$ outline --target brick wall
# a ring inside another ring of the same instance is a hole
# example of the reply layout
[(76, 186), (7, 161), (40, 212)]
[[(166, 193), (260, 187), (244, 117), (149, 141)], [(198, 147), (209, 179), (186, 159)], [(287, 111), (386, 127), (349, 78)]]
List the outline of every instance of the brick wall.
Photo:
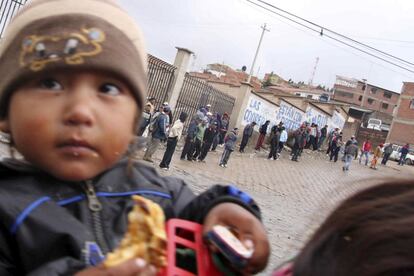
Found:
[(402, 145), (407, 143), (414, 144), (414, 125), (407, 125), (402, 123), (394, 122), (393, 125), (392, 130), (388, 138), (388, 142), (397, 144)]
[(385, 143), (388, 133), (389, 132), (380, 131), (371, 129), (361, 128), (360, 128), (357, 134), (356, 138), (360, 146), (362, 146), (362, 144), (368, 137), (373, 145), (373, 149), (377, 146), (382, 143), (382, 144)]

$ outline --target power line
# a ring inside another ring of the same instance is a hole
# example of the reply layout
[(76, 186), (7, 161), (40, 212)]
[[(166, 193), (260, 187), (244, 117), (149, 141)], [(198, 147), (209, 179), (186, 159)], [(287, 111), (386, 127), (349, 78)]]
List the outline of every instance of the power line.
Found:
[(291, 16), (301, 20), (308, 23), (321, 29), (321, 33), (323, 33), (323, 31), (328, 31), (338, 36), (346, 39), (370, 49), (377, 52), (400, 61), (414, 66), (414, 63), (405, 60), (390, 54), (361, 42), (356, 40), (337, 32), (308, 20), (289, 12), (285, 10), (275, 6), (265, 1), (261, 0), (256, 0), (259, 2), (278, 10)]
[(289, 17), (272, 10), (261, 5), (250, 0), (245, 0), (248, 2), (259, 7), (286, 19), (295, 23), (301, 26), (319, 34), (331, 39), (347, 46), (364, 53), (380, 60), (400, 68), (409, 72), (414, 73), (414, 70), (410, 69), (378, 56), (369, 52), (365, 50), (352, 45), (339, 39), (333, 37), (329, 35), (323, 33), (323, 29), (319, 30), (314, 29), (308, 26)]

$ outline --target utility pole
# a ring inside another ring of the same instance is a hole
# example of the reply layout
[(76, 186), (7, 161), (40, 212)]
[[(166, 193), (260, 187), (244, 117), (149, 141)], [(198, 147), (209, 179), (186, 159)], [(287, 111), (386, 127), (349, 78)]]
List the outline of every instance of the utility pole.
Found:
[(317, 68), (319, 60), (319, 57), (317, 57), (316, 60), (311, 76), (308, 83), (308, 86), (312, 86), (313, 85), (313, 81)]
[(262, 30), (262, 32), (257, 49), (253, 60), (249, 75), (247, 81), (247, 83), (250, 83), (254, 68), (258, 54), (262, 41), (265, 31), (269, 31), (271, 30), (266, 28), (266, 24), (265, 22), (263, 26), (261, 26)]
[(359, 106), (363, 107), (365, 99), (367, 93), (368, 87), (367, 79), (362, 79), (365, 86), (361, 101), (361, 105)]

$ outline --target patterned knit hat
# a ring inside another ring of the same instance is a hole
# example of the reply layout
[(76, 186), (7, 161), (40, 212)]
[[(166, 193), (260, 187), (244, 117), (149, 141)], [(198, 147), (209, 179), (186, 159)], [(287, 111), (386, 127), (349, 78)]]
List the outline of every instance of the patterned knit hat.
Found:
[(17, 14), (9, 25), (0, 45), (0, 119), (6, 118), (8, 113), (8, 107), (11, 94), (18, 86), (39, 74), (43, 74), (60, 70), (94, 70), (103, 71), (118, 77), (128, 85), (137, 101), (137, 105), (142, 109), (146, 95), (147, 70), (146, 53), (143, 44), (143, 38), (134, 20), (112, 0), (84, 0), (80, 1), (66, 0), (33, 0)]

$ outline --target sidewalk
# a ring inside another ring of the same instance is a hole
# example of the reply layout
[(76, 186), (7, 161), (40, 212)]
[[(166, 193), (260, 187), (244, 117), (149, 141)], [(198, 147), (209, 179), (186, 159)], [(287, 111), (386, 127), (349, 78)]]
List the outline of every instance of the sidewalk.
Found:
[(158, 166), (164, 151), (159, 149), (154, 157), (155, 163), (154, 165), (162, 175), (171, 175), (184, 178), (195, 192), (199, 192), (216, 183), (233, 184), (252, 195), (259, 204), (263, 213), (263, 220), (268, 232), (272, 247), (272, 254), (268, 269), (263, 275), (268, 275), (272, 268), (294, 256), (312, 232), (337, 204), (349, 195), (380, 182), (389, 177), (408, 178), (412, 177), (414, 173), (414, 166), (399, 166), (390, 161), (386, 168), (380, 165), (378, 170), (373, 170), (360, 164), (355, 160), (351, 165), (350, 171), (346, 172), (341, 171), (343, 164), (340, 160), (336, 163), (330, 161), (324, 153), (305, 150), (299, 162), (292, 162), (289, 158), (289, 152), (283, 151), (280, 161), (266, 160), (268, 152), (250, 153), (241, 154), (237, 151), (233, 152), (228, 163), (228, 168), (222, 168), (218, 164), (223, 149), (219, 147), (217, 152), (209, 152), (205, 163), (184, 161), (180, 160), (181, 148), (178, 148), (174, 155), (170, 171), (161, 170)]

